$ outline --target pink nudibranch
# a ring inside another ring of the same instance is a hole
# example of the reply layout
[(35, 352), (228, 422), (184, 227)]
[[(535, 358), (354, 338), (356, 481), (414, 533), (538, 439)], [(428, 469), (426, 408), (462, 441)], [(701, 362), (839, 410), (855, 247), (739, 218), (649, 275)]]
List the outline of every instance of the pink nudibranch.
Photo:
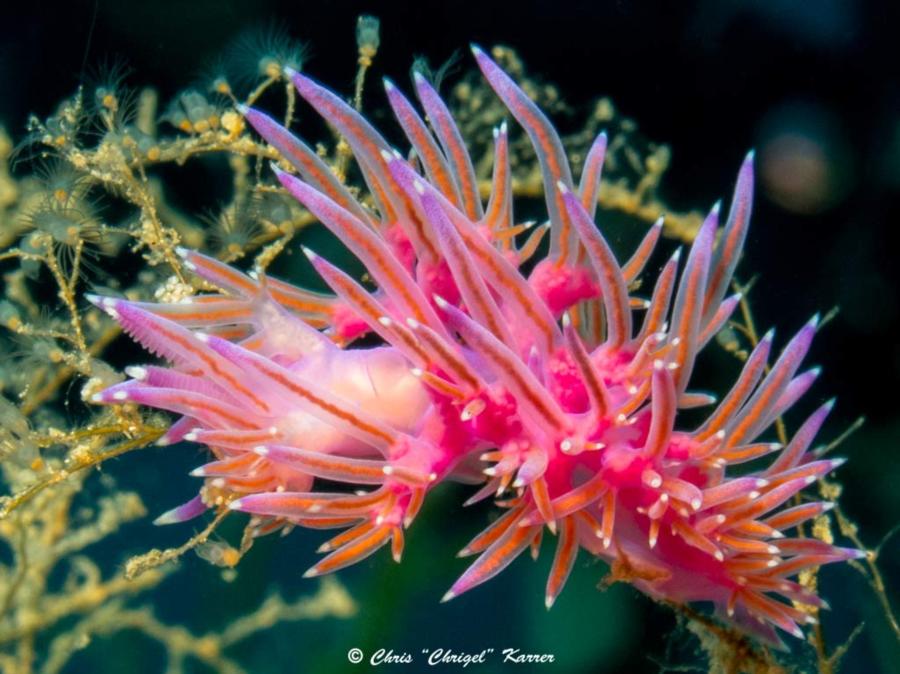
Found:
[[(289, 73), (299, 93), (351, 146), (376, 208), (364, 207), (313, 150), (264, 113), (242, 106), (239, 111), (284, 160), (272, 169), (280, 183), (361, 260), (378, 289), (373, 292), (312, 251), (305, 252), (334, 295), (317, 294), (258, 274), (247, 275), (198, 253), (179, 249), (186, 268), (221, 290), (174, 305), (93, 297), (130, 335), (172, 365), (129, 368), (130, 380), (97, 394), (96, 403), (136, 403), (180, 414), (163, 442), (190, 441), (207, 445), (215, 459), (193, 472), (206, 481), (201, 496), (159, 518), (162, 523), (184, 521), (216, 506), (252, 513), (259, 534), (294, 525), (342, 530), (319, 549), (327, 554), (305, 575), (325, 574), (359, 561), (388, 543), (399, 560), (405, 535), (429, 491), (448, 478), (481, 483), (469, 502), (493, 497), (506, 512), (462, 550), (478, 557), (444, 596), (451, 599), (499, 573), (548, 529), (559, 541), (545, 593), (548, 608), (562, 589), (580, 551), (606, 559), (644, 593), (677, 602), (712, 601), (723, 618), (777, 643), (775, 627), (797, 636), (812, 617), (794, 602), (820, 607), (824, 602), (793, 578), (804, 568), (859, 557), (861, 552), (794, 535), (791, 530), (831, 508), (827, 501), (787, 502), (842, 463), (808, 451), (832, 404), (818, 407), (784, 447), (759, 437), (813, 385), (819, 370), (799, 371), (817, 328), (816, 317), (803, 326), (769, 367), (772, 333), (757, 344), (731, 389), (696, 430), (677, 430), (678, 409), (715, 404), (714, 397), (687, 389), (695, 359), (707, 342), (726, 325), (740, 298), (726, 295), (746, 236), (753, 193), (753, 153), (742, 164), (729, 213), (720, 229), (718, 204), (709, 212), (680, 270), (679, 252), (665, 263), (647, 300), (630, 295), (660, 236), (662, 221), (652, 226), (632, 257), (622, 265), (593, 221), (607, 137), (597, 137), (576, 185), (561, 143), (549, 120), (507, 74), (476, 46), (474, 56), (489, 84), (532, 140), (543, 176), (549, 226), (525, 227), (514, 221), (507, 124), (494, 133), (494, 166), (489, 203), (481, 203), (471, 158), (448, 109), (424, 77), (415, 77), (415, 89), (432, 129), (395, 85), (385, 82), (388, 100), (409, 141), (416, 162), (405, 161), (365, 119), (334, 94), (298, 72)], [(549, 230), (549, 253), (526, 278), (520, 270)], [(367, 332), (380, 337), (381, 347), (346, 349), (349, 342)], [(749, 472), (734, 467), (771, 454), (767, 468)], [(514, 234), (533, 230), (521, 247)]]

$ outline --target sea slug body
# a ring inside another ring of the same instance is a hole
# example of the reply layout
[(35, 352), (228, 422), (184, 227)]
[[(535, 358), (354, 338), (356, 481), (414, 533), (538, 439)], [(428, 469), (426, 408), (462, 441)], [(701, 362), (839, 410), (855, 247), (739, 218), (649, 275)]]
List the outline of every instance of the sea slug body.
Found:
[[(326, 574), (356, 562), (388, 544), (399, 562), (405, 535), (429, 491), (448, 478), (482, 483), (468, 503), (493, 497), (505, 513), (461, 551), (477, 557), (445, 595), (448, 600), (496, 575), (549, 530), (558, 542), (544, 597), (549, 608), (562, 589), (580, 551), (608, 560), (616, 574), (652, 596), (677, 602), (712, 601), (723, 618), (777, 644), (777, 628), (798, 637), (811, 618), (797, 604), (822, 606), (822, 600), (792, 578), (808, 567), (860, 557), (862, 553), (791, 534), (794, 528), (831, 508), (830, 502), (790, 502), (798, 493), (841, 464), (809, 450), (832, 405), (818, 407), (784, 447), (759, 437), (814, 384), (819, 370), (800, 370), (819, 323), (814, 316), (772, 359), (773, 335), (769, 332), (750, 353), (734, 385), (719, 401), (688, 388), (699, 351), (726, 325), (741, 297), (726, 295), (748, 230), (753, 190), (753, 154), (741, 165), (729, 212), (720, 228), (720, 207), (713, 207), (682, 262), (680, 250), (665, 263), (647, 300), (631, 296), (661, 233), (661, 222), (650, 228), (634, 255), (621, 265), (594, 222), (606, 136), (596, 138), (576, 185), (558, 135), (542, 112), (491, 58), (475, 46), (474, 56), (487, 81), (531, 139), (542, 171), (549, 226), (533, 226), (530, 240), (519, 248), (513, 235), (526, 229), (514, 221), (507, 124), (496, 129), (490, 200), (482, 203), (471, 159), (447, 106), (426, 79), (417, 75), (413, 85), (431, 128), (394, 83), (385, 82), (388, 101), (413, 150), (409, 162), (343, 100), (301, 73), (289, 72), (299, 94), (350, 144), (375, 208), (364, 207), (312, 149), (260, 110), (240, 107), (246, 120), (285, 160), (272, 168), (281, 184), (361, 260), (378, 289), (372, 292), (312, 250), (305, 254), (335, 295), (316, 294), (258, 274), (245, 274), (198, 253), (179, 249), (186, 267), (222, 291), (172, 305), (92, 297), (137, 341), (172, 365), (129, 367), (130, 380), (97, 394), (96, 403), (146, 405), (180, 414), (162, 442), (190, 441), (208, 446), (215, 459), (193, 471), (205, 481), (200, 496), (160, 517), (159, 523), (181, 522), (224, 505), (251, 514), (259, 535), (293, 525), (341, 531), (319, 548), (325, 555), (306, 575)], [(704, 422), (692, 430), (676, 429), (679, 409), (712, 405)], [(520, 270), (547, 233), (550, 253), (526, 276)], [(368, 332), (378, 336), (381, 346), (348, 349), (350, 342)], [(769, 455), (768, 466), (749, 473), (739, 465)], [(348, 487), (322, 491), (322, 480)]]

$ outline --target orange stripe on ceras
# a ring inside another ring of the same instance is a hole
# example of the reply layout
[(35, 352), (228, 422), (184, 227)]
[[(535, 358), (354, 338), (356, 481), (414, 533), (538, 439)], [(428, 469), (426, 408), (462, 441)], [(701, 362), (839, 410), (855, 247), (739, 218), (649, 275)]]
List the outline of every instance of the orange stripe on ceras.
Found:
[(556, 181), (561, 180), (562, 175), (561, 168), (553, 151), (553, 145), (549, 140), (542, 125), (536, 122), (534, 117), (528, 109), (519, 102), (520, 113), (526, 120), (538, 138), (538, 143), (543, 149), (548, 165), (549, 172), (554, 183), (551, 187), (552, 197), (555, 202), (560, 219), (560, 229), (559, 238), (560, 254), (556, 264), (564, 264), (569, 254), (569, 240), (571, 225), (569, 217), (561, 191), (556, 188)]
[(416, 332), (420, 339), (426, 343), (429, 348), (436, 352), (441, 362), (440, 364), (445, 367), (456, 377), (466, 385), (471, 391), (478, 391), (481, 387), (479, 380), (471, 372), (467, 364), (460, 360), (456, 355), (446, 348), (442, 340), (426, 328)]
[(782, 529), (789, 528), (809, 519), (823, 512), (821, 504), (817, 502), (794, 507), (772, 516), (764, 520), (764, 524), (775, 529)]
[[(511, 293), (525, 315), (540, 331), (546, 342), (546, 346), (548, 353), (552, 348), (554, 343), (552, 330), (542, 318), (534, 309), (534, 304), (517, 284), (505, 282), (505, 275), (497, 261), (493, 256), (482, 250), (480, 246), (474, 245), (469, 249), (477, 258), (479, 263), (487, 267), (502, 284), (503, 289)], [(465, 239), (469, 237), (464, 234)]]
[[(398, 188), (397, 193), (406, 208), (406, 213), (415, 231), (418, 238), (429, 256), (434, 260), (440, 259), (440, 253), (434, 245), (430, 237), (425, 225), (419, 217), (416, 209), (409, 195), (402, 188)], [(386, 171), (390, 169), (385, 168)]]
[(391, 529), (391, 550), (393, 559), (399, 562), (404, 548), (404, 538), (403, 531), (400, 527), (394, 526)]
[(606, 492), (603, 498), (603, 504), (601, 530), (602, 536), (606, 541), (611, 541), (615, 523), (616, 505), (616, 492), (610, 488)]
[(596, 203), (591, 203), (592, 201), (596, 202), (599, 190), (598, 186), (598, 178), (601, 172), (603, 164), (598, 161), (593, 161), (586, 165), (587, 172), (581, 176), (582, 184), (587, 188), (581, 196), (581, 201), (586, 211), (590, 213), (590, 209), (595, 207)]
[[(730, 394), (728, 398), (709, 419), (707, 430), (697, 435), (696, 440), (701, 441), (712, 436), (726, 424), (730, 418), (746, 400), (746, 394), (757, 384), (758, 378), (751, 370), (747, 377), (741, 376), (738, 380), (739, 387), (733, 391), (734, 395)], [(765, 367), (765, 362), (761, 359), (754, 369)]]
[(531, 225), (527, 223), (516, 225), (511, 225), (507, 227), (501, 227), (491, 232), (491, 236), (490, 238), (493, 243), (499, 242), (508, 243), (520, 234), (529, 230)]
[[(212, 465), (216, 471), (230, 471), (250, 466), (254, 463), (259, 460), (258, 456), (252, 453), (248, 454), (246, 453), (234, 457), (215, 462)], [(209, 468), (210, 464), (204, 467)]]
[(272, 475), (267, 474), (257, 477), (249, 477), (245, 478), (235, 477), (226, 477), (224, 478), (229, 486), (233, 488), (239, 488), (252, 491), (264, 491), (272, 483), (274, 479)]
[(667, 311), (671, 302), (671, 290), (674, 283), (675, 275), (675, 265), (667, 266), (663, 269), (662, 283), (654, 292), (655, 303), (651, 298), (651, 306), (645, 319), (646, 333), (648, 336), (658, 331), (663, 322), (665, 314)]
[[(341, 513), (343, 518), (351, 518), (356, 515), (366, 515), (373, 506), (385, 498), (384, 490), (380, 488), (365, 494), (334, 498), (319, 498), (312, 496), (297, 496), (289, 494), (276, 494), (270, 495), (279, 499), (280, 507), (293, 509), (299, 511), (306, 511), (307, 516), (315, 513), (307, 512), (314, 508), (318, 511), (330, 514), (334, 511)], [(334, 520), (335, 518), (326, 515), (323, 520)]]
[(243, 432), (239, 435), (236, 435), (232, 432), (225, 430), (217, 430), (205, 431), (203, 439), (208, 444), (230, 443), (239, 444), (258, 444), (261, 442), (267, 442), (272, 440), (273, 436), (269, 429), (260, 429), (255, 431)]
[(321, 106), (328, 111), (326, 118), (338, 119), (349, 128), (350, 133), (345, 135), (351, 136), (362, 146), (369, 159), (373, 159), (376, 164), (371, 168), (375, 183), (371, 187), (385, 210), (384, 216), (389, 222), (397, 220), (397, 214), (380, 184), (384, 175), (389, 175), (386, 165), (379, 155), (383, 148), (373, 141), (369, 140), (368, 133), (364, 127), (354, 116), (350, 115), (316, 92), (315, 97)]
[[(594, 237), (585, 237), (584, 245), (591, 249), (599, 267), (599, 271), (603, 276), (607, 286), (614, 294), (618, 285), (615, 270), (618, 264), (610, 250), (597, 240), (602, 236), (596, 232)], [(631, 337), (625, 333), (626, 321), (622, 306), (616, 297), (609, 297), (612, 310), (607, 322), (610, 325), (615, 325), (621, 334), (618, 335), (618, 342), (612, 346), (617, 346)], [(556, 190), (557, 194), (561, 194), (561, 190)], [(625, 311), (629, 311), (626, 306)]]
[(754, 609), (758, 612), (766, 615), (770, 621), (783, 628), (782, 623), (786, 626), (786, 621), (804, 622), (807, 615), (798, 609), (777, 601), (759, 593), (745, 590), (741, 592), (741, 596), (748, 608)]
[(394, 481), (402, 483), (407, 486), (418, 488), (428, 483), (429, 479), (428, 475), (406, 467), (400, 466), (391, 466), (391, 477)]
[(772, 558), (762, 558), (738, 556), (739, 557), (727, 558), (724, 563), (729, 573), (740, 575), (759, 572), (767, 572), (774, 568), (769, 566), (769, 562)]
[(438, 110), (437, 119), (431, 119), (432, 123), (440, 127), (439, 137), (443, 139), (446, 146), (444, 150), (449, 150), (452, 167), (460, 181), (461, 194), (465, 211), (468, 218), (473, 221), (478, 218), (478, 193), (477, 186), (471, 180), (472, 176), (467, 169), (469, 158), (465, 148), (461, 146), (456, 136), (453, 132), (452, 124), (447, 118), (446, 111)]
[(769, 576), (782, 576), (787, 577), (792, 575), (805, 568), (813, 566), (820, 566), (835, 561), (834, 555), (801, 555), (788, 560), (784, 561), (773, 567), (766, 567), (762, 572)]
[(445, 169), (442, 159), (438, 154), (432, 140), (425, 130), (417, 124), (418, 117), (405, 128), (410, 137), (413, 144), (422, 155), (423, 163), (427, 165), (433, 175), (437, 187), (449, 200), (454, 201), (456, 196), (456, 189), (451, 177)]
[(266, 494), (267, 497), (273, 497), (277, 498), (278, 510), (294, 510), (298, 512), (309, 510), (312, 506), (320, 506), (324, 503), (328, 503), (329, 500), (307, 496), (297, 496), (287, 493)]
[(728, 235), (721, 244), (723, 247), (721, 256), (719, 262), (713, 270), (707, 286), (708, 291), (704, 299), (703, 311), (705, 312), (709, 309), (708, 305), (712, 298), (711, 294), (716, 288), (722, 280), (729, 262), (737, 252), (739, 234), (745, 223), (737, 224), (740, 221), (746, 220), (747, 214), (747, 208), (745, 207), (736, 215), (735, 224), (728, 233)]
[(412, 489), (410, 493), (409, 499), (406, 505), (404, 519), (411, 522), (413, 518), (415, 518), (424, 502), (425, 492), (425, 488), (420, 488), (416, 489)]
[[(606, 414), (608, 410), (608, 393), (605, 389), (602, 381), (598, 380), (592, 363), (585, 349), (579, 344), (575, 344), (569, 351), (581, 372), (583, 383), (588, 390), (590, 397), (597, 403), (598, 409), (594, 411), (597, 415), (602, 416)], [(579, 339), (576, 334), (573, 339)]]
[(801, 585), (792, 582), (759, 575), (753, 575), (749, 580), (753, 589), (757, 591), (772, 592), (780, 595), (789, 596), (787, 593), (793, 594), (804, 591)]
[(622, 269), (622, 273), (627, 283), (631, 283), (643, 268), (655, 246), (656, 239), (645, 237), (642, 241), (635, 253)]
[(451, 398), (462, 401), (465, 397), (465, 393), (459, 388), (442, 378), (428, 371), (422, 373), (421, 377), (423, 382), (439, 393)]
[(754, 500), (747, 497), (747, 500), (738, 501), (733, 504), (725, 504), (722, 509), (732, 522), (738, 522), (748, 519), (757, 519), (776, 507), (775, 502), (786, 500), (785, 493), (792, 495), (803, 488), (802, 480), (796, 480), (799, 484), (789, 482), (778, 486), (763, 494)]
[(293, 159), (297, 160), (314, 178), (318, 184), (318, 188), (334, 201), (345, 207), (349, 205), (347, 196), (334, 187), (332, 182), (335, 178), (334, 174), (327, 173), (314, 161), (304, 153), (301, 152), (291, 155)]
[(313, 299), (305, 299), (295, 294), (291, 294), (276, 287), (271, 279), (269, 290), (273, 298), (281, 304), (285, 306), (301, 312), (318, 313), (326, 313), (330, 309), (328, 304), (325, 300), (320, 301)]
[[(486, 288), (479, 284), (481, 278), (466, 258), (466, 253), (460, 245), (456, 252), (461, 264), (460, 275), (461, 273), (463, 283), (459, 285), (471, 288), (478, 311), (484, 316), (489, 330), (500, 342), (505, 342), (504, 336), (506, 333), (505, 326), (498, 322), (498, 314), (489, 297), (485, 297)], [(458, 241), (451, 237), (449, 244), (455, 247)], [(453, 227), (452, 222), (447, 225)], [(485, 293), (480, 292), (484, 289)]]
[[(398, 219), (398, 214), (391, 203), (387, 193), (376, 175), (369, 187), (376, 200), (381, 206), (383, 210), (382, 216), (385, 221), (390, 222), (396, 222)], [(380, 168), (375, 168), (372, 172), (377, 174), (380, 171), (387, 171), (382, 161)]]
[(534, 502), (544, 521), (548, 523), (554, 523), (556, 518), (553, 506), (550, 500), (548, 488), (546, 481), (543, 477), (538, 477), (531, 485), (532, 494)]
[(592, 534), (596, 536), (601, 533), (601, 524), (595, 517), (585, 510), (578, 510), (572, 515), (575, 517), (591, 530)]
[(200, 309), (196, 311), (184, 312), (162, 312), (172, 320), (179, 321), (187, 321), (196, 320), (211, 321), (222, 320), (225, 322), (235, 322), (235, 320), (249, 317), (251, 314), (249, 307), (239, 307), (241, 308), (210, 310)]
[(644, 300), (640, 298), (634, 297), (630, 297), (628, 300), (630, 309), (638, 309), (643, 308), (644, 304)]
[(212, 402), (208, 403), (200, 400), (191, 400), (189, 404), (185, 403), (186, 406), (201, 410), (205, 410), (219, 416), (228, 421), (242, 428), (253, 428), (253, 425), (242, 418), (226, 411), (216, 405)]
[(226, 381), (236, 390), (240, 392), (256, 404), (264, 413), (270, 413), (270, 407), (256, 396), (236, 379), (226, 372), (222, 371), (215, 359), (210, 356), (201, 349), (197, 349), (190, 341), (184, 339), (180, 336), (167, 331), (164, 327), (157, 325), (156, 328), (164, 337), (174, 342), (190, 353), (201, 359), (214, 373)]
[(382, 439), (389, 444), (393, 444), (395, 438), (376, 427), (363, 421), (349, 412), (342, 409), (319, 398), (303, 387), (292, 381), (280, 373), (264, 367), (262, 363), (253, 363), (257, 368), (267, 376), (271, 378), (287, 389), (310, 402), (321, 409), (338, 418), (369, 434)]
[(524, 509), (524, 505), (520, 505), (515, 507), (502, 516), (481, 533), (476, 536), (464, 549), (470, 554), (481, 552), (487, 548), (502, 537), (511, 527), (517, 523)]
[(359, 517), (332, 517), (330, 518), (324, 517), (322, 518), (291, 518), (291, 522), (306, 527), (316, 529), (325, 529), (342, 527), (357, 524)]
[(271, 520), (254, 528), (254, 536), (262, 536), (267, 535), (294, 523), (292, 519), (289, 523), (286, 519), (278, 518), (280, 519)]
[(381, 546), (391, 534), (391, 527), (376, 527), (371, 531), (359, 537), (333, 553), (312, 567), (320, 574), (324, 574), (348, 564), (363, 556), (369, 551)]
[(769, 539), (778, 534), (777, 530), (765, 523), (755, 520), (746, 520), (730, 527), (729, 531), (733, 534), (741, 534), (746, 536)]
[(765, 443), (755, 443), (735, 448), (728, 451), (721, 451), (716, 453), (717, 456), (724, 459), (729, 462), (738, 461), (747, 461), (762, 455), (770, 453), (773, 451), (771, 443), (763, 442)]
[[(326, 312), (328, 308), (327, 302), (310, 299), (301, 299), (302, 292), (286, 283), (273, 279), (268, 279), (268, 288), (273, 297), (279, 302), (301, 311), (314, 312)], [(198, 257), (189, 261), (197, 267), (203, 267), (210, 270), (210, 275), (214, 274), (224, 278), (230, 284), (236, 286), (247, 294), (253, 294), (259, 291), (259, 286), (244, 275), (228, 266), (219, 262), (211, 263), (204, 258)], [(195, 297), (195, 302), (203, 303), (206, 296)]]
[(384, 498), (379, 510), (379, 513), (383, 515), (390, 512), (396, 504), (398, 500), (398, 494), (394, 489), (389, 490)]
[(241, 347), (249, 351), (256, 352), (262, 348), (266, 341), (265, 333), (259, 333), (242, 342)]
[[(424, 323), (426, 319), (422, 311), (420, 304), (409, 290), (410, 286), (413, 285), (409, 279), (404, 280), (393, 273), (390, 262), (395, 261), (386, 259), (384, 251), (365, 236), (358, 232), (352, 221), (348, 222), (341, 214), (335, 212), (333, 216), (337, 221), (345, 220), (341, 225), (341, 229), (348, 239), (364, 250), (366, 254), (372, 257), (374, 263), (387, 278), (393, 287), (393, 291), (399, 294), (417, 321)], [(389, 251), (385, 254), (391, 256)]]
[(235, 286), (249, 294), (257, 290), (257, 286), (243, 274), (222, 263), (212, 263), (205, 258), (200, 256), (193, 257), (188, 261), (197, 268), (203, 268), (208, 270), (208, 275), (222, 277), (230, 284)]
[(682, 319), (683, 323), (678, 327), (682, 328), (681, 333), (677, 336), (681, 338), (680, 342), (675, 348), (676, 355), (675, 360), (679, 365), (683, 365), (686, 361), (688, 351), (694, 347), (694, 341), (688, 339), (690, 326), (686, 318), (691, 316), (698, 301), (698, 289), (702, 274), (698, 265), (692, 272), (693, 272), (688, 279), (688, 284), (685, 288), (686, 300), (682, 310)]
[(605, 479), (602, 474), (598, 474), (583, 484), (569, 492), (553, 500), (552, 505), (555, 516), (562, 518), (580, 510), (601, 497), (606, 490), (605, 485)]
[(517, 549), (530, 542), (535, 534), (536, 526), (527, 526), (523, 527), (511, 527), (511, 530), (507, 530), (508, 539), (488, 556), (480, 559), (476, 563), (477, 566), (470, 567), (470, 569), (476, 569), (480, 572), (475, 574), (475, 578), (479, 580), (485, 576), (491, 574), (495, 569), (506, 561), (507, 556), (511, 554)]
[(723, 544), (733, 549), (738, 552), (749, 554), (755, 554), (769, 555), (774, 554), (768, 550), (771, 544), (764, 541), (746, 538), (724, 533), (717, 535), (718, 540)]
[(622, 414), (626, 416), (630, 415), (642, 405), (651, 388), (651, 382), (650, 378), (646, 378), (640, 386), (636, 394), (627, 401), (617, 410), (618, 414)]
[(503, 139), (495, 145), (495, 172), (492, 180), (493, 192), (489, 205), (489, 209), (485, 215), (484, 220), (492, 231), (496, 230), (500, 225), (505, 224), (500, 220), (506, 207), (507, 189), (507, 183), (509, 172), (508, 159), (500, 161), (501, 157), (507, 158), (507, 140), (505, 134)]
[(294, 457), (294, 460), (301, 466), (307, 466), (337, 473), (345, 473), (354, 476), (384, 478), (384, 472), (380, 465), (376, 467), (343, 462), (338, 458), (333, 460), (330, 455), (323, 454), (315, 455), (311, 452), (303, 457)]
[(560, 521), (560, 537), (557, 547), (557, 554), (553, 563), (548, 581), (548, 589), (553, 596), (558, 593), (570, 570), (571, 563), (578, 549), (575, 533), (574, 518), (566, 517)]
[(717, 546), (705, 536), (699, 533), (688, 523), (681, 519), (674, 519), (671, 525), (674, 532), (681, 536), (684, 541), (690, 545), (712, 556), (716, 554), (716, 552), (720, 552)]
[[(372, 324), (378, 324), (379, 319), (387, 315), (384, 310), (370, 295), (353, 283), (348, 282), (347, 278), (341, 275), (331, 273), (330, 268), (326, 266), (321, 271), (331, 285), (336, 286), (355, 303), (358, 309), (369, 318)], [(429, 357), (411, 334), (395, 321), (390, 328), (383, 328), (388, 330), (408, 348), (412, 351), (425, 363), (430, 361)]]
[(545, 406), (544, 401), (532, 391), (531, 387), (527, 383), (514, 368), (509, 366), (509, 358), (487, 342), (487, 340), (479, 339), (480, 347), (484, 350), (492, 354), (493, 360), (502, 366), (505, 366), (505, 374), (514, 380), (522, 393), (528, 401), (544, 418), (549, 423), (555, 428), (560, 428), (563, 424), (554, 411)]
[(332, 550), (341, 546), (365, 534), (374, 529), (374, 522), (367, 520), (351, 528), (344, 531), (325, 542), (322, 547), (328, 546), (327, 550)]
[(340, 511), (367, 510), (382, 501), (385, 501), (387, 497), (383, 488), (379, 488), (371, 492), (359, 495), (349, 495), (345, 497), (323, 500), (321, 499), (316, 502), (323, 505), (328, 509)]
[[(739, 442), (745, 432), (757, 422), (762, 414), (767, 411), (776, 393), (780, 396), (782, 392), (779, 389), (789, 373), (788, 368), (781, 368), (781, 370), (773, 381), (773, 385), (767, 387), (767, 389), (747, 413), (742, 420), (731, 432), (728, 440), (726, 446), (729, 447), (733, 446)], [(763, 386), (770, 382), (764, 381)]]
[(419, 357), (423, 363), (430, 363), (431, 359), (422, 347), (415, 339), (411, 333), (403, 326), (398, 323), (394, 322), (391, 327), (391, 331), (396, 338), (405, 346)]
[[(190, 298), (191, 303), (195, 305), (205, 304), (210, 305), (223, 303), (230, 303), (236, 301), (230, 296), (219, 294), (207, 294), (203, 295), (197, 295)], [(175, 308), (183, 305), (156, 305), (158, 308), (162, 309), (170, 307)]]
[(585, 311), (588, 321), (588, 326), (586, 326), (585, 333), (589, 332), (593, 344), (600, 344), (603, 340), (604, 321), (601, 300), (597, 299), (591, 299), (586, 301), (585, 306)]
[(716, 311), (702, 327), (698, 334), (697, 342), (700, 346), (706, 344), (714, 335), (720, 331), (723, 326), (724, 317), (720, 320), (720, 317), (724, 315), (719, 313), (725, 305), (724, 303), (719, 305)]
[(245, 338), (249, 335), (251, 331), (248, 326), (242, 325), (237, 326), (231, 326), (227, 327), (217, 326), (210, 328), (210, 334), (223, 339), (234, 342)]
[(320, 273), (327, 277), (328, 283), (336, 286), (354, 302), (362, 313), (370, 318), (373, 323), (377, 323), (378, 319), (386, 315), (382, 307), (367, 293), (354, 284), (349, 282), (347, 278), (339, 274), (332, 273), (332, 269), (328, 266), (324, 266)]
[(517, 250), (517, 261), (520, 266), (526, 263), (536, 252), (548, 230), (546, 226), (540, 226), (535, 228), (532, 234), (527, 238), (522, 247)]

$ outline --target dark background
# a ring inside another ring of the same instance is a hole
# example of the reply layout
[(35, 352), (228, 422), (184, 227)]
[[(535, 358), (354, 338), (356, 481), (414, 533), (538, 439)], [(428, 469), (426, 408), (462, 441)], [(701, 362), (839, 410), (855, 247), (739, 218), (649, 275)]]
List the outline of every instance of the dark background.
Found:
[[(381, 47), (372, 73), (405, 83), (412, 57), (421, 53), (437, 64), (461, 48), (463, 70), (472, 67), (466, 44), (514, 46), (532, 73), (555, 84), (576, 111), (603, 94), (651, 139), (669, 144), (674, 156), (662, 190), (665, 200), (677, 208), (705, 208), (730, 191), (737, 167), (749, 147), (758, 148), (760, 184), (742, 275), (760, 274), (751, 298), (760, 326), (778, 325), (782, 341), (814, 312), (840, 306), (841, 312), (817, 340), (810, 358), (826, 367), (807, 404), (838, 395), (838, 405), (822, 437), (834, 436), (861, 414), (869, 422), (840, 449), (852, 460), (840, 471), (846, 511), (861, 525), (862, 538), (873, 548), (897, 523), (900, 506), (900, 415), (897, 410), (900, 375), (897, 233), (900, 210), (900, 102), (897, 3), (818, 0), (651, 2), (330, 2), (276, 1), (32, 2), (3, 6), (0, 32), (0, 120), (18, 140), (29, 112), (45, 116), (98, 64), (122, 56), (132, 69), (131, 84), (157, 86), (163, 102), (191, 83), (246, 29), (273, 21), (312, 47), (306, 71), (339, 91), (349, 93), (355, 69), (354, 18), (364, 12), (381, 18)], [(413, 532), (404, 565), (396, 570), (382, 554), (344, 575), (364, 610), (355, 622), (281, 628), (246, 656), (254, 671), (344, 671), (346, 648), (383, 646), (397, 649), (515, 647), (556, 653), (558, 663), (545, 671), (658, 671), (674, 638), (672, 617), (629, 589), (618, 587), (599, 595), (593, 587), (604, 571), (583, 561), (555, 609), (546, 616), (541, 602), (549, 550), (536, 568), (521, 560), (504, 576), (445, 606), (436, 601), (463, 566), (451, 557), (483, 522), (483, 511), (446, 525), (442, 506), (451, 512), (461, 493), (452, 492), (430, 504), (431, 532)], [(193, 561), (157, 597), (159, 613), (203, 630), (252, 605), (274, 584), (291, 596), (312, 587), (299, 578), (319, 540), (313, 535), (296, 534), (253, 551), (236, 583), (225, 586), (203, 562)], [(829, 643), (836, 646), (862, 620), (868, 626), (846, 656), (843, 672), (892, 671), (900, 654), (864, 581), (850, 569), (825, 569), (821, 588), (835, 609), (824, 620)], [(161, 488), (197, 462), (198, 456), (158, 451), (127, 459), (123, 479), (141, 488), (153, 511), (165, 510), (191, 489), (189, 478)], [(146, 643), (115, 643), (128, 671), (159, 671), (152, 649), (132, 661)], [(900, 539), (886, 542), (881, 563), (895, 604), (900, 575)], [(181, 534), (146, 530), (118, 545), (128, 552), (153, 536), (160, 546), (179, 543)], [(86, 670), (125, 671), (87, 655), (73, 664)], [(369, 87), (366, 105), (381, 106), (376, 86)]]

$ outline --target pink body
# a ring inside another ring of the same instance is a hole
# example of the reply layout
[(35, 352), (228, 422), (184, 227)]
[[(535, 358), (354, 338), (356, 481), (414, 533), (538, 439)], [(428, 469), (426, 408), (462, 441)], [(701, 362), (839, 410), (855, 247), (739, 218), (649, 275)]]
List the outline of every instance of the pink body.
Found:
[[(818, 597), (790, 579), (804, 568), (861, 554), (784, 533), (831, 507), (821, 501), (781, 507), (802, 489), (840, 464), (807, 451), (831, 404), (818, 408), (785, 448), (757, 438), (814, 383), (818, 370), (798, 371), (817, 328), (814, 318), (789, 342), (767, 372), (772, 334), (760, 340), (735, 384), (698, 429), (676, 430), (677, 409), (715, 402), (687, 389), (696, 354), (726, 323), (740, 298), (725, 296), (746, 234), (752, 197), (752, 156), (742, 165), (729, 215), (721, 232), (717, 205), (701, 227), (680, 274), (678, 253), (661, 270), (649, 301), (631, 297), (629, 287), (641, 274), (660, 234), (661, 222), (653, 226), (632, 258), (621, 266), (593, 222), (606, 136), (594, 143), (577, 187), (554, 129), (524, 93), (479, 49), (474, 54), (488, 81), (532, 139), (544, 176), (549, 225), (534, 228), (532, 238), (550, 232), (550, 252), (526, 279), (518, 269), (536, 249), (536, 239), (516, 248), (505, 123), (495, 134), (495, 166), (490, 201), (482, 205), (468, 154), (446, 107), (423, 77), (414, 83), (435, 135), (394, 85), (386, 83), (388, 97), (417, 157), (415, 166), (402, 159), (367, 122), (337, 97), (299, 73), (291, 73), (299, 93), (339, 131), (354, 151), (379, 215), (361, 206), (309, 148), (260, 111), (241, 109), (247, 119), (301, 177), (273, 166), (281, 184), (358, 256), (379, 288), (373, 293), (311, 251), (305, 252), (336, 296), (321, 296), (277, 281), (243, 274), (194, 252), (180, 251), (188, 268), (222, 290), (179, 305), (157, 305), (94, 297), (136, 340), (174, 364), (172, 370), (149, 366), (128, 369), (133, 379), (97, 395), (98, 403), (135, 402), (183, 414), (166, 436), (167, 443), (185, 439), (209, 445), (216, 459), (194, 472), (207, 480), (200, 497), (161, 517), (162, 522), (182, 521), (214, 506), (254, 513), (260, 534), (291, 524), (344, 530), (321, 547), (328, 554), (307, 575), (326, 573), (356, 562), (389, 542), (398, 561), (405, 534), (428, 491), (448, 477), (482, 483), (470, 501), (494, 497), (506, 513), (464, 549), (478, 557), (444, 597), (451, 598), (494, 576), (548, 529), (559, 538), (545, 597), (549, 607), (562, 588), (580, 549), (609, 560), (615, 574), (653, 596), (676, 601), (709, 601), (738, 623), (775, 642), (774, 626), (796, 635), (809, 616), (791, 602), (820, 605)], [(736, 477), (733, 466), (772, 453), (768, 469)], [(376, 332), (386, 346), (346, 350), (347, 343), (367, 332)], [(320, 478), (348, 484), (348, 489), (322, 492)]]

